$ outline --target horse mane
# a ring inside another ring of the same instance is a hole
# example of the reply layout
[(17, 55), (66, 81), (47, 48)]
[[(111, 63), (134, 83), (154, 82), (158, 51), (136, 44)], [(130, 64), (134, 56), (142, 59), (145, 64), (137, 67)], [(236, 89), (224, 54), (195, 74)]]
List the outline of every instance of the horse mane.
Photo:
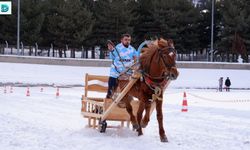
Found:
[(160, 38), (162, 39), (156, 40), (154, 41), (141, 50), (140, 58), (141, 68), (144, 69), (149, 67), (152, 60), (149, 60), (153, 58), (151, 57), (156, 53), (158, 49), (161, 49), (169, 47), (169, 42), (167, 40)]

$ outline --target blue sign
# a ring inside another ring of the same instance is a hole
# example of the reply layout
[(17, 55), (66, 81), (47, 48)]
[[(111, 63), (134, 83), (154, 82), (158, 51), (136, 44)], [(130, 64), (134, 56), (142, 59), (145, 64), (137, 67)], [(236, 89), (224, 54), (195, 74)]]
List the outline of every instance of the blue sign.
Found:
[(11, 5), (12, 7), (11, 3), (12, 5), (11, 1), (0, 1), (0, 15), (10, 15), (11, 13)]
[(1, 7), (1, 12), (8, 12), (9, 8), (10, 7), (6, 4), (2, 4)]

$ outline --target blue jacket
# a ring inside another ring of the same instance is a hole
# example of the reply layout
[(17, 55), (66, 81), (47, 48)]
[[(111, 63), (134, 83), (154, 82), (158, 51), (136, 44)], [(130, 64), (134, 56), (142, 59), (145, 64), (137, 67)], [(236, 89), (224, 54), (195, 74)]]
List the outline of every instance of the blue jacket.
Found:
[(137, 58), (139, 55), (135, 49), (135, 48), (130, 45), (129, 46), (127, 49), (121, 42), (120, 44), (116, 45), (116, 49), (112, 50), (109, 54), (111, 60), (112, 58), (112, 62), (110, 70), (110, 76), (116, 78), (120, 76), (118, 75), (122, 72), (127, 68), (131, 66), (134, 62), (134, 58)]

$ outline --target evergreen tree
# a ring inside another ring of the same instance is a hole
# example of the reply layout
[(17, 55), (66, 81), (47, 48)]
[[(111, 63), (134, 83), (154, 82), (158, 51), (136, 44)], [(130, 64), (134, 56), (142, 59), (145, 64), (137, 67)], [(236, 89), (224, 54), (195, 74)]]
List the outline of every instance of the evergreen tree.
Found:
[(1, 15), (0, 18), (0, 44), (5, 44), (5, 41), (7, 41), (9, 45), (13, 45), (16, 44), (17, 38), (17, 8), (17, 4), (18, 3), (14, 2), (12, 4), (12, 15)]
[(245, 0), (243, 13), (245, 17), (244, 16), (245, 20), (244, 22), (246, 23), (245, 25), (245, 29), (244, 27), (245, 32), (243, 32), (242, 37), (244, 39), (244, 43), (246, 47), (247, 54), (245, 60), (247, 62), (248, 62), (250, 53), (250, 14), (249, 16), (250, 12), (250, 1)]
[(177, 40), (178, 35), (177, 34), (178, 30), (176, 24), (176, 22), (179, 16), (174, 8), (176, 7), (176, 1), (172, 0), (167, 1), (163, 0), (157, 0), (154, 2), (156, 2), (154, 10), (154, 17), (157, 23), (157, 24), (160, 28), (160, 33), (158, 33), (160, 37), (161, 36), (167, 38), (172, 38), (173, 40)]
[(196, 10), (192, 2), (185, 0), (176, 0), (177, 6), (173, 8), (177, 10), (178, 17), (176, 21), (177, 30), (178, 36), (176, 42), (178, 47), (178, 43), (180, 43), (180, 45), (179, 50), (184, 51), (190, 52), (199, 49), (199, 35), (197, 31), (198, 27), (198, 25), (197, 23), (199, 19), (199, 12), (197, 8)]
[(23, 0), (21, 5), (21, 9), (20, 30), (20, 37), (21, 41), (23, 41), (25, 45), (34, 45), (36, 41), (37, 42), (39, 43), (42, 39), (41, 38), (41, 29), (44, 21), (45, 15), (43, 12), (43, 1), (41, 0)]
[(50, 25), (49, 19), (52, 15), (56, 15), (57, 13), (57, 9), (58, 11), (59, 5), (60, 5), (65, 2), (61, 0), (44, 0), (45, 5), (44, 10), (45, 16), (44, 23), (41, 30), (42, 39), (41, 44), (47, 47), (51, 45), (53, 42), (55, 38), (56, 40), (55, 34), (54, 36), (51, 32), (50, 34), (49, 28), (51, 28)]
[(245, 0), (223, 0), (221, 4), (221, 7), (223, 15), (223, 23), (224, 25), (221, 33), (222, 35), (221, 39), (219, 42), (220, 49), (224, 50), (225, 51), (232, 51), (230, 52), (241, 54), (245, 62), (247, 57), (246, 53), (246, 49), (241, 47), (245, 47), (245, 42), (243, 41), (248, 40), (243, 38), (245, 31), (248, 27), (247, 21), (248, 15), (246, 12), (245, 8)]
[[(199, 0), (197, 6), (198, 9), (200, 13), (200, 18), (198, 24), (198, 30), (197, 30), (199, 34), (200, 46), (201, 49), (210, 49), (207, 51), (210, 51), (211, 43), (211, 34), (212, 8), (212, 0)], [(220, 5), (220, 1), (216, 1), (214, 5), (215, 5), (214, 12), (214, 28), (213, 32), (214, 36), (213, 37), (214, 45), (214, 49), (216, 49), (217, 54), (218, 52), (220, 53), (221, 51), (216, 44), (219, 39), (220, 41), (221, 36), (222, 20)]]
[(51, 12), (47, 19), (48, 23), (47, 29), (52, 38), (52, 42), (57, 46), (62, 48), (63, 47), (67, 44), (74, 47), (81, 46), (83, 42), (90, 33), (91, 33), (94, 22), (93, 18), (92, 17), (92, 13), (84, 7), (82, 7), (82, 4), (80, 0), (74, 0), (60, 1), (54, 0), (50, 3), (54, 5), (51, 9)]
[(134, 33), (136, 41), (137, 45), (146, 39), (150, 39), (161, 36), (159, 34), (161, 30), (154, 17), (155, 3), (155, 1), (147, 0), (138, 0), (138, 6), (136, 10), (136, 12), (138, 16), (138, 18), (135, 25), (134, 26)]
[(120, 35), (124, 33), (132, 33), (133, 29), (130, 25), (132, 19), (134, 18), (131, 9), (129, 9), (129, 6), (127, 1), (115, 0), (109, 1), (111, 0), (97, 0), (99, 1), (95, 1), (93, 10), (96, 21), (93, 29), (93, 33), (85, 42), (86, 44), (94, 46), (95, 45), (99, 45), (103, 47), (107, 45), (106, 44), (107, 39), (109, 39), (115, 42), (120, 42)]
[(198, 23), (198, 27), (197, 31), (199, 34), (200, 48), (202, 49), (206, 48), (210, 48), (209, 47), (211, 40), (211, 2), (206, 0), (199, 0), (197, 5), (197, 9), (198, 9), (200, 13), (200, 17)]
[(184, 51), (197, 50), (199, 47), (199, 42), (197, 30), (198, 25), (197, 24), (199, 17), (199, 12), (194, 6), (192, 2), (185, 0), (167, 0), (169, 1), (161, 0), (156, 0), (155, 3), (155, 8), (153, 14), (154, 14), (154, 18), (157, 23), (158, 27), (160, 27), (160, 30), (158, 34), (159, 35), (166, 38), (170, 38), (174, 40), (175, 42), (176, 49), (180, 51)]

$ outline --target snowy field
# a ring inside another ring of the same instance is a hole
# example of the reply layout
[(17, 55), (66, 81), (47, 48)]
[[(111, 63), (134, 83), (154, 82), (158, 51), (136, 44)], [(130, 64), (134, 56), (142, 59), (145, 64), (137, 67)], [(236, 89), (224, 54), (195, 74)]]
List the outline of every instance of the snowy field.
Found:
[[(28, 85), (46, 84), (55, 86), (74, 85), (83, 85), (84, 75), (86, 73), (104, 75), (108, 75), (109, 68), (97, 68), (77, 67), (36, 65), (4, 63), (0, 63), (1, 72), (0, 77), (0, 117), (0, 150), (60, 150), (108, 150), (112, 149), (119, 150), (140, 150), (144, 149), (155, 150), (219, 150), (250, 150), (250, 91), (236, 89), (229, 92), (216, 92), (219, 77), (230, 77), (233, 88), (250, 88), (250, 71), (244, 70), (232, 70), (180, 69), (180, 75), (178, 79), (172, 82), (170, 86), (164, 93), (164, 125), (170, 143), (161, 143), (159, 139), (158, 130), (158, 125), (155, 113), (152, 114), (150, 123), (144, 131), (144, 135), (139, 137), (137, 136), (136, 132), (126, 128), (118, 129), (107, 129), (106, 133), (102, 134), (95, 130), (87, 128), (87, 120), (80, 115), (81, 103), (81, 96), (84, 90), (84, 87), (60, 88), (60, 96), (56, 97), (56, 87), (43, 87), (43, 93), (40, 86), (30, 87), (30, 97), (26, 96), (27, 87), (13, 87), (11, 94), (9, 84), (14, 83), (22, 83)], [(188, 106), (188, 112), (185, 113), (181, 112), (183, 96), (184, 90), (187, 94)], [(4, 85), (6, 85), (6, 93), (4, 93)]]

